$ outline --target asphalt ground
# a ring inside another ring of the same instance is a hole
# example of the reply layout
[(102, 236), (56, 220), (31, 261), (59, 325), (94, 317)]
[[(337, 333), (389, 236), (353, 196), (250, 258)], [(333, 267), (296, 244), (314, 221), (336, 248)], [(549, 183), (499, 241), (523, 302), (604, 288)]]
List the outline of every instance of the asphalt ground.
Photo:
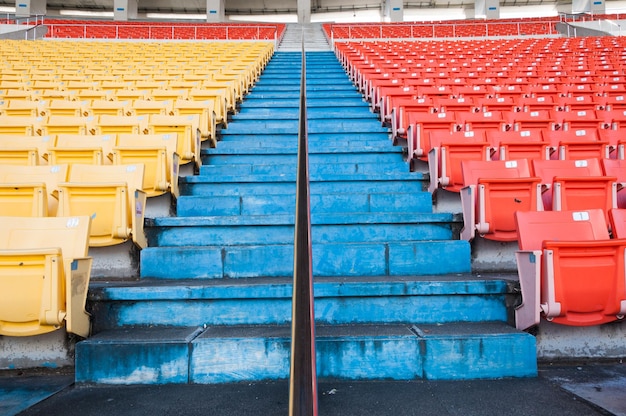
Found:
[[(626, 365), (618, 361), (611, 362), (576, 364), (542, 364), (537, 378), (458, 381), (366, 381), (322, 380), (318, 382), (318, 415), (415, 415), (432, 416), (461, 415), (465, 416), (516, 415), (626, 415)], [(15, 415), (25, 416), (46, 415), (80, 416), (97, 415), (145, 415), (149, 416), (164, 415), (289, 415), (289, 394), (287, 381), (227, 384), (218, 385), (78, 386), (72, 383), (72, 374), (54, 370), (35, 375), (16, 371), (0, 372), (0, 414), (4, 416)]]

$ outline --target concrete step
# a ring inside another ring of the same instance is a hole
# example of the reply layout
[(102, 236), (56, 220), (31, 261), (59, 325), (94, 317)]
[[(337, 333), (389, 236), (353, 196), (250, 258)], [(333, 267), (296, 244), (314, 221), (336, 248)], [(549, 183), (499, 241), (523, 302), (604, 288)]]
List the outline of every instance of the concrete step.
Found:
[[(106, 311), (106, 314), (96, 313), (93, 323), (93, 333), (124, 327), (145, 326), (181, 327), (239, 325), (282, 325), (291, 322), (291, 304), (293, 281), (291, 277), (279, 278), (264, 277), (258, 278), (195, 280), (142, 279), (134, 282), (104, 283), (92, 284), (88, 298), (94, 312)], [(452, 278), (432, 276), (368, 277), (316, 277), (314, 282), (315, 304), (315, 319), (317, 324), (397, 324), (409, 322), (416, 324), (439, 324), (457, 322), (508, 321), (510, 316), (505, 305), (507, 299), (517, 299), (519, 292), (519, 285), (512, 275), (496, 275), (480, 276), (464, 274)]]
[[(361, 379), (432, 380), (460, 380), (476, 378), (533, 377), (537, 372), (534, 337), (499, 322), (487, 322), (478, 324), (417, 325), (413, 324), (389, 325), (320, 325), (316, 327), (316, 352), (317, 373), (320, 378)], [(102, 332), (76, 346), (76, 383), (125, 384), (152, 384), (185, 383), (204, 384), (285, 379), (289, 377), (290, 330), (288, 326), (213, 326), (184, 328), (130, 328)]]
[[(180, 179), (180, 190), (182, 195), (206, 196), (213, 195), (227, 196), (232, 195), (236, 196), (254, 194), (258, 195), (273, 194), (285, 194), (295, 192), (295, 173), (290, 175), (253, 175), (245, 176), (241, 175), (223, 176), (213, 178), (207, 175), (187, 176)], [(403, 173), (389, 172), (391, 173), (382, 172), (377, 174), (339, 175), (310, 175), (310, 190), (311, 194), (332, 193), (361, 193), (382, 192), (386, 193), (405, 192), (409, 189), (413, 189), (417, 192), (423, 191), (427, 179), (426, 175), (420, 172)]]
[[(274, 107), (279, 108), (287, 106), (297, 108), (299, 105), (299, 98), (267, 98), (269, 99), (256, 100), (252, 99), (246, 102), (246, 107), (249, 108), (259, 107), (264, 108)], [(342, 106), (349, 106), (360, 105), (365, 101), (359, 96), (352, 97), (338, 97), (332, 100), (332, 105), (337, 107)], [(327, 107), (329, 104), (329, 100), (322, 94), (318, 96), (307, 97), (307, 108), (318, 107)]]
[[(384, 193), (359, 193), (355, 192), (336, 194), (310, 194), (310, 204), (312, 214), (323, 213), (363, 213), (367, 212), (376, 213), (403, 213), (410, 214), (423, 212), (427, 213), (432, 212), (432, 203), (430, 194), (426, 192), (412, 192)], [(182, 217), (196, 216), (241, 215), (246, 216), (250, 215), (291, 214), (295, 213), (295, 189), (293, 193), (270, 195), (272, 194), (256, 195), (221, 196), (179, 196), (177, 203), (177, 216)]]
[[(309, 152), (319, 152), (325, 148), (334, 148), (343, 147), (349, 152), (354, 147), (358, 148), (363, 146), (373, 149), (386, 149), (390, 147), (390, 142), (386, 133), (316, 133), (308, 135)], [(229, 150), (242, 147), (243, 142), (247, 148), (262, 147), (283, 147), (287, 144), (296, 145), (298, 137), (298, 134), (276, 134), (272, 135), (256, 134), (243, 134), (239, 135), (226, 135), (222, 136), (217, 148), (221, 150)], [(404, 149), (397, 147), (400, 152), (404, 152)]]
[[(383, 165), (380, 163), (323, 163), (325, 162), (311, 163), (309, 166), (309, 174), (318, 175), (340, 175), (366, 173), (389, 172), (407, 172), (407, 164), (398, 157), (396, 161), (388, 161)], [(246, 176), (255, 174), (268, 175), (272, 174), (277, 175), (291, 174), (297, 170), (297, 163), (284, 163), (264, 164), (269, 162), (264, 161), (263, 164), (231, 163), (233, 164), (219, 163), (211, 165), (203, 165), (200, 169), (200, 175), (231, 175), (234, 171)]]
[[(454, 273), (468, 273), (471, 269), (469, 244), (465, 241), (453, 240), (444, 241), (389, 242), (371, 243), (338, 243), (312, 244), (313, 272), (315, 276), (405, 276), (442, 275)], [(234, 246), (204, 246), (148, 247), (141, 251), (140, 265), (141, 277), (173, 279), (272, 277), (287, 277), (293, 275), (293, 242), (289, 244)]]
[[(292, 243), (294, 238), (294, 215), (288, 214), (181, 217), (167, 217), (148, 219), (145, 226), (149, 246), (157, 247), (202, 246), (229, 246), (275, 244), (279, 245)], [(436, 213), (360, 213), (318, 213), (312, 216), (312, 243), (329, 244), (338, 243), (345, 244), (409, 242), (453, 239), (454, 235), (450, 223), (452, 215)]]
[[(307, 119), (310, 120), (322, 119), (332, 123), (336, 120), (328, 120), (337, 118), (342, 119), (356, 119), (369, 120), (376, 119), (376, 116), (368, 111), (363, 111), (364, 109), (368, 110), (368, 104), (363, 102), (360, 104), (348, 107), (337, 108), (331, 107), (314, 107), (307, 109)], [(299, 108), (288, 107), (280, 109), (270, 108), (247, 108), (239, 112), (232, 117), (232, 121), (251, 120), (299, 120), (300, 114)]]
[[(390, 146), (385, 149), (369, 149), (365, 147), (358, 148), (354, 145), (351, 149), (354, 153), (346, 153), (330, 148), (321, 149), (319, 153), (309, 153), (309, 166), (317, 165), (349, 164), (365, 164), (378, 163), (380, 167), (379, 171), (388, 173), (386, 165), (390, 165), (392, 172), (394, 167), (404, 166), (401, 171), (409, 177), (411, 173), (403, 159), (402, 149)], [(248, 149), (228, 149), (228, 151), (220, 149), (207, 149), (201, 153), (203, 164), (209, 166), (222, 164), (231, 165), (235, 164), (246, 165), (262, 162), (264, 164), (292, 164), (296, 162), (297, 152), (295, 148), (286, 146), (282, 149), (274, 147)], [(245, 176), (245, 171), (240, 172), (233, 172), (230, 174), (241, 174)], [(336, 175), (341, 175), (342, 171), (337, 171)], [(311, 174), (317, 174), (311, 170)]]

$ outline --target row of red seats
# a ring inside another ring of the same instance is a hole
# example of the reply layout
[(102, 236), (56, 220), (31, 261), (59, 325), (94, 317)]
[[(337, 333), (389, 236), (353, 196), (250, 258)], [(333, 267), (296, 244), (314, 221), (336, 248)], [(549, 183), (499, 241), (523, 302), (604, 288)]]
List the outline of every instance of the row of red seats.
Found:
[(386, 39), (401, 38), (426, 38), (504, 36), (511, 35), (544, 35), (557, 33), (555, 27), (559, 20), (557, 17), (546, 17), (544, 18), (518, 19), (459, 20), (434, 21), (375, 24), (325, 24), (323, 27), (328, 37), (336, 39), (365, 39), (382, 38)]
[(463, 151), (456, 148), (453, 152), (460, 168), (460, 184), (455, 184), (459, 189), (463, 208), (464, 226), (460, 238), (470, 241), (478, 234), (487, 239), (499, 241), (518, 241), (518, 236), (514, 216), (516, 211), (552, 211), (598, 209), (602, 211), (608, 220), (609, 210), (618, 208), (626, 209), (626, 190), (624, 186), (626, 179), (626, 161), (618, 159), (594, 159), (560, 160), (522, 159), (503, 161), (471, 160), (471, 158), (459, 160)]

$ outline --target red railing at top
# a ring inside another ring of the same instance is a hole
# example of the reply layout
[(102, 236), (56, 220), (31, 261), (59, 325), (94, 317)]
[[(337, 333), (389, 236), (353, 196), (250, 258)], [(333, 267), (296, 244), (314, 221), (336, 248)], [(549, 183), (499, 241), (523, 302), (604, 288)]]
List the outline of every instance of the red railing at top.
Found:
[(178, 39), (193, 40), (280, 40), (284, 34), (286, 24), (210, 23), (132, 22), (54, 19), (46, 19), (45, 24), (48, 28), (48, 32), (45, 37), (52, 39), (135, 39), (174, 40)]

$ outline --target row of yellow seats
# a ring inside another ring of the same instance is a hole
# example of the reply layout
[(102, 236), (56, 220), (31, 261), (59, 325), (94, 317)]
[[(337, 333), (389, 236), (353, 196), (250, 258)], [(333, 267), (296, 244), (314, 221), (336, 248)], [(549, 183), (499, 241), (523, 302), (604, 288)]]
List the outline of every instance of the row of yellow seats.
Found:
[[(29, 136), (44, 137), (43, 141), (49, 141), (52, 136), (61, 135), (89, 135), (148, 134), (152, 135), (165, 134), (178, 134), (177, 151), (180, 157), (180, 164), (186, 164), (194, 161), (199, 167), (201, 163), (200, 158), (201, 139), (200, 118), (195, 114), (179, 116), (161, 115), (137, 116), (120, 116), (104, 115), (96, 117), (80, 117), (64, 116), (34, 117), (0, 116), (0, 137), (5, 136), (3, 148), (10, 150), (27, 142), (21, 139)], [(37, 157), (36, 162), (40, 162)]]
[(76, 73), (81, 74), (102, 72), (106, 70), (118, 72), (114, 75), (121, 75), (126, 74), (122, 70), (132, 73), (146, 72), (148, 74), (154, 74), (170, 72), (180, 73), (218, 71), (225, 69), (243, 68), (248, 69), (257, 69), (266, 65), (268, 61), (264, 54), (236, 57), (226, 60), (217, 58), (215, 59), (198, 61), (193, 57), (179, 57), (176, 61), (161, 62), (150, 59), (143, 60), (130, 57), (122, 61), (112, 60), (99, 61), (81, 56), (73, 56), (57, 57), (54, 62), (46, 61), (41, 63), (36, 60), (25, 59), (17, 61), (4, 61), (0, 66), (3, 70), (3, 77), (10, 74), (15, 76), (17, 71), (22, 71), (21, 76), (29, 76), (52, 74), (67, 74)]
[(80, 55), (93, 58), (95, 62), (117, 61), (121, 62), (125, 59), (149, 60), (149, 58), (155, 58), (162, 62), (192, 57), (197, 61), (230, 60), (253, 54), (260, 54), (264, 56), (268, 50), (273, 50), (274, 42), (248, 42), (244, 41), (236, 42), (101, 42), (95, 41), (91, 42), (61, 41), (56, 42), (44, 41), (3, 41), (0, 45), (0, 53), (6, 55), (9, 61), (19, 61), (23, 56), (31, 57), (36, 61), (44, 62), (65, 55)]
[[(169, 192), (178, 197), (178, 176), (180, 161), (178, 150), (178, 134), (172, 134), (137, 134), (73, 135), (41, 136), (0, 136), (0, 164), (24, 166), (49, 166), (79, 164), (112, 165), (143, 164), (145, 169), (141, 188), (149, 198)], [(56, 189), (53, 182), (48, 182), (48, 189), (52, 194)], [(43, 168), (32, 172), (44, 174), (48, 171)], [(55, 215), (54, 207), (49, 207), (48, 211)]]
[(87, 216), (91, 218), (89, 237), (89, 246), (111, 246), (131, 240), (140, 248), (147, 247), (147, 242), (143, 227), (147, 195), (142, 189), (144, 170), (144, 164), (108, 165), (93, 165), (74, 164), (70, 165), (34, 166), (0, 165), (0, 216), (20, 217), (30, 213), (32, 217), (59, 216)]
[[(115, 92), (108, 92), (84, 91), (86, 99), (80, 100), (63, 99), (33, 100), (18, 98), (0, 100), (0, 116), (31, 117), (61, 116), (70, 117), (95, 117), (107, 115), (114, 116), (131, 116), (170, 115), (174, 116), (197, 115), (199, 119), (199, 128), (203, 140), (211, 139), (215, 145), (217, 124), (224, 124), (228, 103), (225, 89), (215, 89), (211, 90), (194, 90), (193, 96), (199, 100), (179, 99), (170, 99), (168, 95), (173, 93), (167, 91), (159, 92), (149, 99), (128, 97), (134, 92), (128, 91), (128, 95), (119, 94), (127, 99), (119, 100), (114, 96)], [(98, 98), (90, 99), (94, 93)], [(163, 98), (155, 101), (155, 97)], [(0, 126), (0, 135), (3, 130)]]
[[(142, 49), (134, 49), (129, 47), (120, 51), (117, 43), (103, 43), (92, 42), (87, 50), (79, 48), (58, 49), (54, 48), (45, 52), (35, 49), (27, 49), (14, 51), (3, 49), (0, 44), (0, 55), (3, 59), (5, 69), (17, 69), (28, 70), (36, 67), (51, 70), (56, 70), (64, 64), (74, 64), (85, 68), (94, 67), (108, 68), (125, 67), (132, 63), (148, 67), (165, 67), (191, 65), (201, 67), (198, 63), (219, 67), (235, 63), (243, 63), (262, 66), (268, 62), (273, 53), (273, 44), (269, 43), (258, 45), (248, 45), (235, 53), (231, 53), (208, 50), (204, 53), (191, 52), (182, 46), (173, 50), (166, 48), (151, 51), (150, 49), (143, 50), (144, 46), (148, 49), (149, 43), (140, 43)], [(53, 45), (62, 42), (47, 42)], [(106, 50), (100, 51), (104, 44)]]
[(87, 338), (90, 334), (90, 316), (85, 309), (86, 298), (89, 285), (92, 261), (88, 254), (88, 244), (91, 221), (90, 216), (54, 217), (33, 218), (29, 217), (0, 217), (0, 299), (0, 336), (29, 336), (47, 333), (65, 327), (68, 332)]
[(205, 95), (208, 90), (221, 93), (227, 100), (228, 111), (234, 110), (235, 104), (240, 102), (253, 84), (246, 81), (240, 75), (232, 74), (211, 80), (199, 79), (160, 81), (125, 81), (73, 82), (64, 83), (55, 81), (46, 81), (36, 82), (29, 86), (19, 82), (7, 81), (0, 82), (0, 100), (25, 99), (33, 101), (57, 98), (76, 100), (90, 98), (97, 96), (102, 99), (151, 99), (155, 100), (174, 99), (196, 99), (200, 95)]
[(239, 94), (247, 92), (252, 85), (258, 80), (259, 72), (244, 68), (225, 68), (212, 70), (208, 69), (204, 71), (184, 72), (178, 70), (155, 73), (133, 73), (127, 71), (123, 74), (114, 74), (115, 71), (88, 71), (89, 74), (78, 75), (75, 73), (71, 74), (41, 74), (26, 76), (22, 74), (5, 74), (0, 81), (0, 90), (24, 90), (39, 91), (40, 94), (47, 90), (68, 91), (86, 89), (102, 89), (106, 90), (123, 89), (157, 89), (200, 88), (205, 84), (224, 83), (233, 83)]

